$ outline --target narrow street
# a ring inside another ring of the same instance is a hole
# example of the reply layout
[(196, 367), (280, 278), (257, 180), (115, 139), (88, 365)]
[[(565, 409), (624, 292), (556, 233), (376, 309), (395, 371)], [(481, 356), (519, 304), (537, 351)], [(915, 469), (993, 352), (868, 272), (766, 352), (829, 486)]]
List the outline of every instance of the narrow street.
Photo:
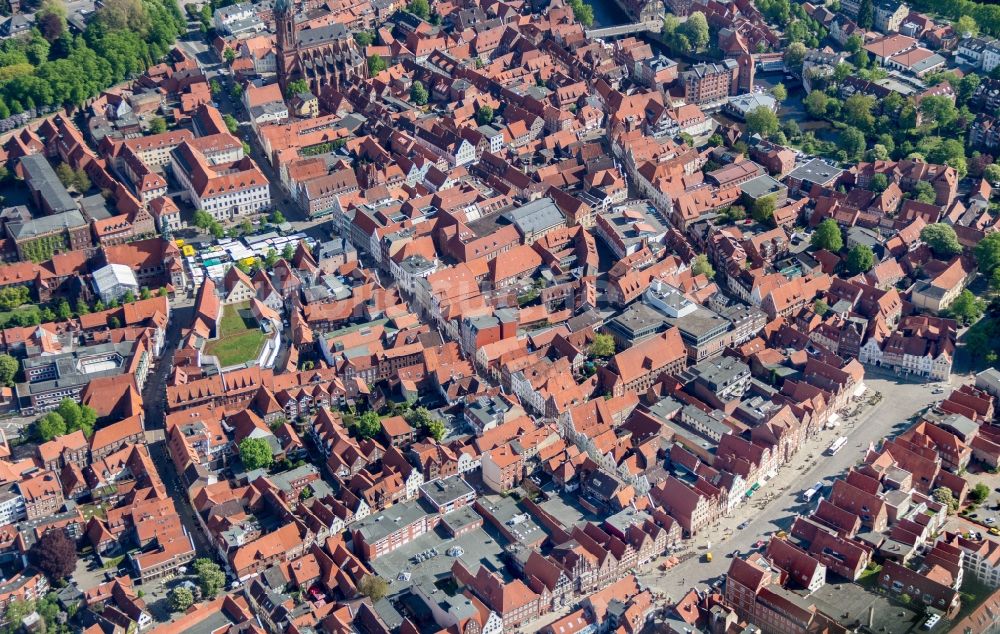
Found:
[(182, 523), (192, 536), (199, 555), (210, 555), (213, 551), (210, 543), (194, 518), (194, 514), (166, 448), (165, 437), (165, 386), (172, 367), (172, 359), (181, 337), (182, 328), (191, 322), (193, 307), (189, 300), (180, 302), (178, 306), (171, 306), (171, 314), (167, 330), (163, 349), (156, 361), (156, 366), (147, 378), (143, 391), (146, 435), (148, 449), (158, 474), (166, 489), (168, 494), (174, 501)]

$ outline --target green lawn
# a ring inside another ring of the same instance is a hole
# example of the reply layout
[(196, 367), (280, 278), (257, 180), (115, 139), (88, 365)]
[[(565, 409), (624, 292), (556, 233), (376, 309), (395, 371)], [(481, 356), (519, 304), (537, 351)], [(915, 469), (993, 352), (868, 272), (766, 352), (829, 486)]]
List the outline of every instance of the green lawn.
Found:
[(30, 304), (26, 304), (10, 311), (0, 311), (0, 329), (17, 325), (11, 322), (15, 314), (24, 313), (39, 315), (40, 313), (40, 309), (38, 305)]
[(207, 343), (205, 353), (216, 357), (223, 368), (244, 363), (251, 360), (256, 359), (266, 339), (266, 334), (260, 330), (249, 310), (249, 303), (225, 305), (220, 326), (220, 337)]

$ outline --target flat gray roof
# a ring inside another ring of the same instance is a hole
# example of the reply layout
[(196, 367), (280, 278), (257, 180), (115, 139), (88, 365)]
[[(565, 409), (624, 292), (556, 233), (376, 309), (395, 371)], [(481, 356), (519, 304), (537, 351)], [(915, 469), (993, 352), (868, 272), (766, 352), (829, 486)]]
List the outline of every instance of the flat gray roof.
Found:
[(787, 178), (793, 178), (805, 182), (809, 182), (821, 184), (837, 177), (844, 171), (820, 159), (812, 159), (807, 163), (795, 169), (789, 174)]
[(445, 478), (441, 478), (422, 484), (420, 488), (423, 494), (434, 503), (439, 506), (443, 506), (471, 493), (474, 493), (474, 489), (459, 475), (455, 475)]
[(404, 526), (409, 525), (436, 511), (427, 507), (419, 500), (394, 505), (386, 509), (374, 513), (353, 525), (353, 530), (359, 532), (368, 543), (377, 542)]
[(21, 165), (25, 173), (25, 179), (31, 188), (37, 191), (54, 213), (78, 209), (76, 203), (58, 177), (45, 157), (40, 154), (22, 156)]
[(518, 208), (506, 212), (502, 215), (526, 235), (565, 223), (565, 217), (551, 198), (545, 197), (528, 203)]

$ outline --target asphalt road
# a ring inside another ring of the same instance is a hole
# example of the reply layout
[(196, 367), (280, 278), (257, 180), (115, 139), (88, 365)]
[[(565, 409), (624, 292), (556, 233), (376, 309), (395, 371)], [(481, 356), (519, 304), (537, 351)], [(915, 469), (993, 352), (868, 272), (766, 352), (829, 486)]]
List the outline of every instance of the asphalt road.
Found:
[[(883, 394), (881, 401), (857, 418), (845, 421), (833, 432), (828, 432), (823, 441), (812, 448), (799, 450), (792, 464), (782, 467), (775, 479), (760, 490), (762, 494), (771, 493), (775, 495), (762, 510), (748, 503), (739, 508), (729, 523), (748, 520), (749, 524), (742, 530), (734, 530), (731, 537), (712, 542), (713, 562), (704, 563), (701, 556), (706, 550), (706, 537), (701, 535), (692, 540), (696, 556), (676, 566), (665, 575), (654, 569), (641, 576), (644, 582), (675, 597), (694, 584), (702, 585), (727, 572), (731, 561), (726, 555), (736, 549), (746, 554), (755, 542), (778, 530), (788, 530), (797, 514), (805, 514), (815, 507), (818, 497), (809, 504), (801, 502), (801, 493), (817, 482), (824, 482), (826, 494), (833, 480), (861, 461), (870, 443), (877, 444), (882, 439), (900, 432), (905, 428), (907, 420), (944, 395), (932, 393), (933, 384), (915, 383), (899, 383), (895, 379), (868, 377), (865, 381), (871, 395), (875, 390)], [(821, 452), (828, 445), (825, 439), (845, 435), (849, 439), (845, 447), (831, 458)], [(789, 482), (787, 490), (777, 491), (783, 480)], [(811, 462), (807, 457), (810, 451), (815, 456)]]

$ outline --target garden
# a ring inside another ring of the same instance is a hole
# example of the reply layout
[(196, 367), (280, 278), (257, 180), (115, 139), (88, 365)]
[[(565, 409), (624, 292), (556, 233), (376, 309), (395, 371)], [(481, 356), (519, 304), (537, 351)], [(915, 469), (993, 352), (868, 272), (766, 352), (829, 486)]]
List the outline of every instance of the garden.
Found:
[(220, 325), (220, 334), (218, 339), (208, 342), (205, 349), (205, 353), (216, 357), (221, 367), (228, 367), (242, 364), (254, 360), (258, 357), (267, 337), (266, 333), (262, 331), (250, 311), (248, 302), (225, 305)]

